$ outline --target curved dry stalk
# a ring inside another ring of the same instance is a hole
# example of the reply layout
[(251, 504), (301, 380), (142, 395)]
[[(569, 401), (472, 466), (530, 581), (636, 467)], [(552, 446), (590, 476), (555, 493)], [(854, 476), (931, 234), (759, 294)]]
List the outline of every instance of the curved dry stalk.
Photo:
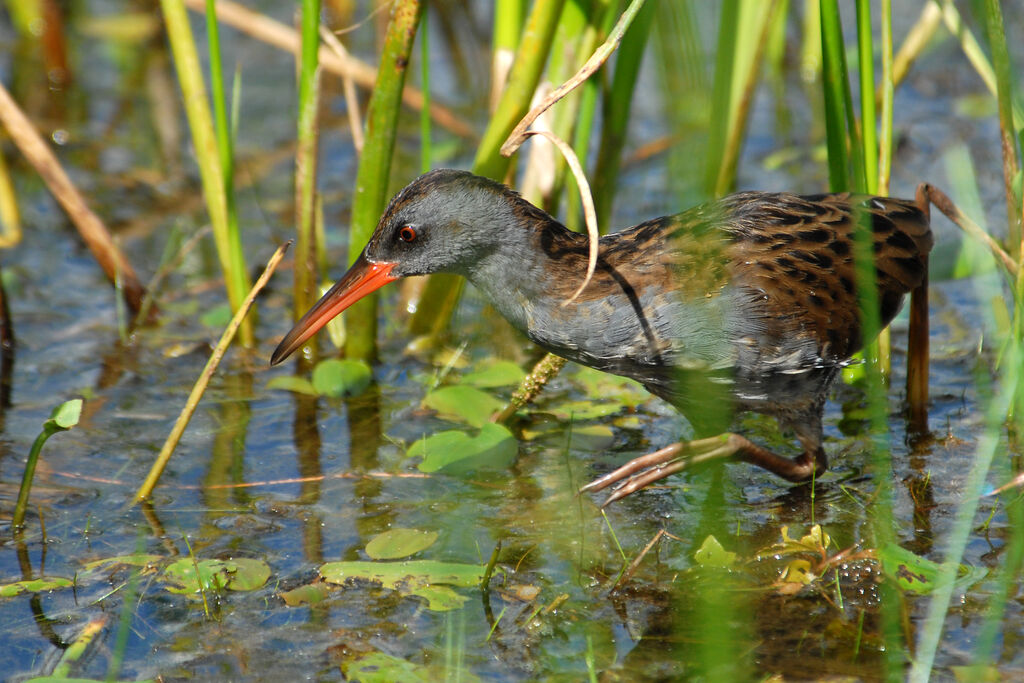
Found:
[(529, 135), (527, 130), (537, 117), (585, 81), (603, 65), (621, 42), (623, 36), (644, 3), (644, 0), (633, 0), (621, 16), (605, 42), (599, 46), (578, 72), (549, 94), (538, 104), (518, 123), (501, 148), (501, 154), (507, 157), (512, 155), (519, 148)]
[(55, 155), (7, 90), (0, 84), (0, 121), (25, 158), (42, 178), (50, 191), (63, 208), (110, 281), (114, 283), (117, 278), (121, 278), (125, 301), (134, 314), (140, 310), (145, 291), (131, 265), (113, 240), (103, 222), (91, 209), (65, 172)]
[[(358, 98), (353, 77), (349, 74), (342, 74), (343, 90), (346, 103), (347, 116), (353, 141), (353, 145), (358, 155), (362, 152), (364, 137)], [(350, 54), (337, 36), (325, 26), (320, 25), (320, 37), (329, 48), (343, 59), (349, 58)]]
[(554, 144), (563, 155), (578, 185), (583, 207), (585, 222), (588, 230), (589, 244), (588, 266), (584, 280), (571, 297), (561, 304), (564, 308), (578, 297), (589, 283), (596, 269), (598, 254), (599, 232), (594, 204), (588, 181), (576, 155), (571, 147), (549, 130), (534, 130), (525, 132), (524, 138), (536, 135), (542, 136)]

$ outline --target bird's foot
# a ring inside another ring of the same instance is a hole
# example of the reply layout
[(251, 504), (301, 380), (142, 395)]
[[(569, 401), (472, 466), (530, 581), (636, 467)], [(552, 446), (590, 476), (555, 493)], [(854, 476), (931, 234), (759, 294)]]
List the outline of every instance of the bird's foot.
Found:
[(632, 460), (615, 470), (598, 478), (581, 488), (580, 492), (596, 492), (614, 484), (617, 484), (612, 493), (602, 505), (604, 507), (661, 479), (688, 468), (704, 463), (734, 457), (740, 445), (734, 441), (745, 438), (729, 433), (708, 438), (686, 442), (679, 442)]
[(792, 482), (806, 481), (817, 475), (823, 474), (827, 468), (827, 461), (823, 450), (819, 447), (806, 451), (795, 459), (781, 457), (737, 434), (727, 433), (712, 437), (686, 442), (676, 443), (646, 455), (633, 459), (621, 467), (581, 487), (580, 493), (598, 491), (615, 484), (612, 494), (602, 503), (604, 507), (672, 474), (700, 465), (721, 460), (740, 460), (762, 467)]

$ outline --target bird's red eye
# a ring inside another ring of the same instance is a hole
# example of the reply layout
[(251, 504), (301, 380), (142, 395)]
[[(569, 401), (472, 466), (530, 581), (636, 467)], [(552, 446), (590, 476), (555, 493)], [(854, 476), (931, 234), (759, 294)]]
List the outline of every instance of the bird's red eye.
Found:
[(416, 231), (411, 225), (406, 225), (401, 228), (399, 232), (399, 237), (402, 241), (407, 243), (412, 242), (416, 239), (417, 235)]

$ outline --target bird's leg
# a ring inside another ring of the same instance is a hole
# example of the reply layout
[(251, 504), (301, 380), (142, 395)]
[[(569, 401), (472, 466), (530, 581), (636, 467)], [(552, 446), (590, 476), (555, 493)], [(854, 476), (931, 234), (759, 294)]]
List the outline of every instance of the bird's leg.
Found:
[(802, 482), (824, 473), (827, 469), (827, 460), (820, 438), (809, 432), (797, 435), (805, 450), (795, 459), (782, 457), (738, 434), (729, 433), (707, 438), (674, 444), (638, 458), (582, 487), (579, 492), (595, 492), (617, 483), (615, 490), (602, 505), (603, 507), (672, 474), (700, 465), (721, 460), (738, 460), (758, 466), (792, 482)]
[[(929, 375), (929, 331), (928, 308), (928, 279), (927, 254), (922, 259), (925, 265), (922, 282), (910, 293), (910, 319), (908, 335), (908, 343), (906, 389), (911, 429), (919, 434), (927, 431), (927, 410)], [(930, 223), (930, 210), (931, 202), (929, 195), (931, 187), (922, 183), (916, 190), (915, 202)]]

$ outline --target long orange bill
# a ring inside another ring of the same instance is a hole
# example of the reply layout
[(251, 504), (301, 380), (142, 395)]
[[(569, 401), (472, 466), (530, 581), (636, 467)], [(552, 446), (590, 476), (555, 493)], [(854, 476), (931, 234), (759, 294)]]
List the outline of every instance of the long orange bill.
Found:
[(331, 320), (355, 302), (386, 284), (399, 278), (390, 274), (396, 263), (376, 263), (368, 261), (361, 255), (345, 274), (294, 326), (285, 336), (271, 356), (271, 365), (276, 365), (284, 360)]

